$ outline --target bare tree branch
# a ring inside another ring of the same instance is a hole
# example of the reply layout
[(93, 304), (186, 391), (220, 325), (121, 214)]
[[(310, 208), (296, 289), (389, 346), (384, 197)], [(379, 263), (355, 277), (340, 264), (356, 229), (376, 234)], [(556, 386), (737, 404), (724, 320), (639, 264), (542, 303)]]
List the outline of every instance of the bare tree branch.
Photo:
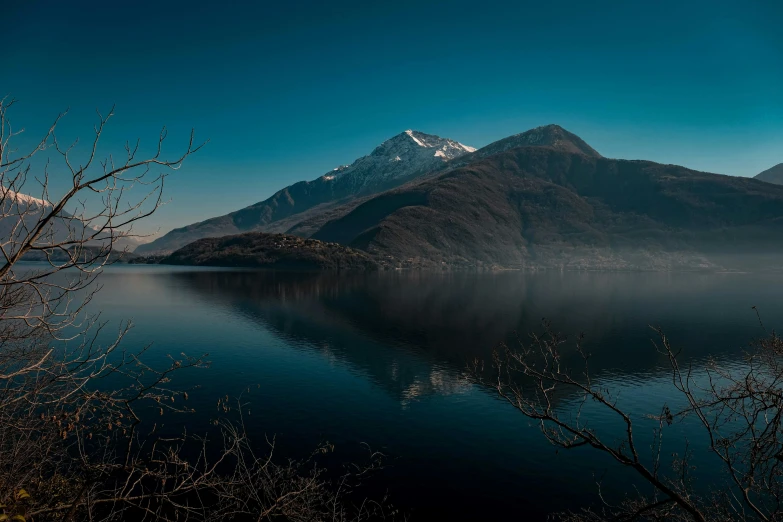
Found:
[[(99, 141), (115, 110), (99, 117), (84, 162), (74, 160), (78, 142), (62, 146), (55, 130), (66, 113), (62, 113), (32, 150), (18, 155), (11, 140), (21, 132), (12, 128), (8, 113), (16, 101), (6, 98), (0, 101), (0, 519), (33, 520), (219, 520), (223, 519), (357, 521), (394, 518), (395, 512), (384, 502), (352, 502), (352, 490), (367, 472), (379, 467), (382, 455), (373, 453), (368, 464), (333, 479), (314, 463), (320, 451), (302, 462), (276, 462), (272, 457), (273, 443), (259, 454), (247, 438), (240, 405), (229, 406), (228, 398), (221, 399), (214, 429), (210, 434), (164, 436), (153, 419), (191, 413), (187, 391), (175, 388), (172, 378), (179, 372), (207, 368), (206, 357), (172, 356), (163, 367), (146, 363), (146, 347), (132, 353), (125, 350), (122, 342), (133, 325), (124, 322), (112, 336), (99, 314), (88, 313), (88, 305), (100, 288), (97, 279), (103, 268), (123, 254), (122, 243), (133, 237), (132, 225), (154, 213), (161, 205), (165, 176), (204, 145), (195, 145), (192, 131), (185, 152), (167, 158), (162, 150), (168, 131), (161, 130), (153, 156), (139, 160), (139, 141), (126, 143), (124, 160), (98, 159)], [(53, 148), (67, 176), (63, 195), (54, 196), (52, 163), (46, 158), (39, 176), (33, 176), (36, 158)], [(37, 264), (21, 263), (33, 256)]]
[[(529, 341), (513, 349), (503, 344), (493, 357), (494, 380), (486, 379), (481, 360), (473, 363), (472, 374), (476, 382), (494, 389), (498, 395), (527, 417), (537, 421), (544, 436), (554, 446), (566, 450), (584, 446), (592, 447), (622, 466), (634, 471), (641, 482), (652, 487), (652, 494), (638, 493), (613, 506), (602, 499), (603, 509), (561, 514), (559, 518), (570, 522), (651, 520), (682, 521), (766, 521), (783, 520), (781, 505), (781, 465), (783, 461), (781, 410), (783, 403), (783, 341), (773, 333), (756, 344), (748, 354), (741, 370), (727, 371), (713, 360), (697, 372), (692, 366), (682, 368), (676, 351), (660, 329), (654, 329), (659, 340), (655, 346), (668, 360), (673, 387), (685, 400), (687, 406), (673, 413), (667, 404), (661, 404), (660, 412), (635, 420), (618, 404), (616, 393), (600, 385), (590, 374), (588, 353), (584, 350), (581, 337), (569, 344), (545, 322), (543, 335), (532, 334)], [(691, 453), (689, 441), (683, 441), (684, 453), (675, 457), (667, 471), (662, 468), (663, 436), (667, 426), (695, 417), (711, 453), (719, 462), (734, 489), (719, 488), (712, 492), (695, 489), (689, 474)], [(622, 433), (605, 433), (592, 427), (585, 410), (586, 404), (613, 414), (623, 427)], [(640, 453), (636, 439), (636, 423), (645, 420), (652, 421), (653, 442), (649, 459)], [(578, 411), (559, 407), (558, 400), (566, 396), (577, 399)], [(575, 369), (567, 365), (567, 360), (578, 360), (582, 363)]]

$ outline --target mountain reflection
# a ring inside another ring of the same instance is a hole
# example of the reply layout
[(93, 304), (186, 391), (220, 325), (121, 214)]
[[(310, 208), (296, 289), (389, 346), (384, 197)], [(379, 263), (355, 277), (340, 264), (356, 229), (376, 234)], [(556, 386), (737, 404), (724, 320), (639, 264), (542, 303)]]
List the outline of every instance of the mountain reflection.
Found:
[(548, 318), (558, 330), (572, 336), (583, 331), (595, 371), (628, 374), (638, 379), (661, 371), (665, 362), (650, 343), (656, 334), (647, 325), (660, 325), (689, 358), (730, 357), (761, 332), (749, 306), (756, 305), (772, 320), (782, 309), (771, 290), (775, 286), (763, 278), (742, 274), (642, 274), (562, 273), (526, 274), (517, 273), (481, 274), (386, 273), (353, 275), (244, 271), (189, 271), (170, 274), (201, 299), (244, 316), (297, 346), (317, 351), (325, 357), (341, 361), (366, 376), (404, 404), (424, 395), (461, 393), (469, 386), (464, 374), (468, 364), (475, 359), (490, 360), (492, 350), (502, 341), (512, 342), (532, 331), (540, 331), (542, 318)]

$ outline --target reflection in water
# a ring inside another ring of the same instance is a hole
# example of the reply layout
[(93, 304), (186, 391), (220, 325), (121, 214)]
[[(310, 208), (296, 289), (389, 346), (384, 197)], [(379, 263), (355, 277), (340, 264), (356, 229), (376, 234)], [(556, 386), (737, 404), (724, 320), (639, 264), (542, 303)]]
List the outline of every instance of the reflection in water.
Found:
[[(540, 330), (542, 317), (570, 336), (583, 332), (599, 379), (611, 387), (623, 389), (623, 401), (638, 415), (659, 409), (669, 390), (664, 360), (651, 345), (651, 324), (662, 328), (691, 361), (713, 356), (730, 362), (761, 331), (750, 306), (758, 305), (768, 329), (774, 328), (783, 308), (776, 295), (779, 280), (774, 275), (720, 274), (659, 274), (547, 273), (452, 274), (392, 273), (343, 275), (129, 267), (112, 267), (103, 278), (105, 288), (95, 305), (114, 318), (134, 317), (138, 342), (155, 341), (160, 353), (210, 351), (214, 368), (193, 378), (204, 387), (202, 403), (193, 402), (208, 419), (213, 394), (234, 393), (252, 382), (260, 383), (248, 422), (259, 434), (277, 433), (280, 451), (305, 452), (325, 438), (345, 448), (362, 440), (398, 458), (377, 482), (418, 520), (438, 518), (469, 520), (526, 515), (529, 520), (546, 520), (546, 513), (594, 501), (594, 475), (610, 464), (586, 450), (557, 456), (529, 423), (489, 394), (470, 385), (464, 371), (473, 359), (488, 359), (497, 343)], [(625, 475), (612, 473), (615, 484), (623, 492)], [(611, 417), (596, 417), (598, 424), (611, 427)]]
[[(583, 332), (596, 370), (645, 376), (665, 369), (667, 363), (650, 344), (656, 335), (648, 326), (661, 326), (676, 345), (685, 348), (685, 356), (694, 359), (731, 356), (761, 332), (750, 306), (757, 305), (773, 324), (781, 309), (769, 280), (744, 275), (564, 273), (534, 275), (507, 273), (479, 276), (472, 274), (385, 273), (369, 275), (302, 274), (263, 272), (180, 272), (175, 277), (204, 300), (260, 323), (284, 338), (355, 366), (400, 400), (435, 392), (454, 393), (465, 389), (464, 370), (473, 359), (488, 360), (499, 341), (513, 342), (531, 332), (540, 331), (544, 317), (571, 337)], [(395, 356), (390, 364), (377, 350), (388, 350)], [(368, 348), (368, 341), (382, 345)]]

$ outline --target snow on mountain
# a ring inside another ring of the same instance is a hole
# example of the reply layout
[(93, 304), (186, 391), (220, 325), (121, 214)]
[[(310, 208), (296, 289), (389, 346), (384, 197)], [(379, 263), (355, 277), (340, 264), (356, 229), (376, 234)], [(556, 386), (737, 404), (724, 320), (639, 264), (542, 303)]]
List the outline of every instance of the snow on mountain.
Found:
[(301, 181), (283, 188), (265, 200), (237, 211), (173, 230), (136, 250), (140, 254), (171, 252), (201, 238), (222, 236), (250, 231), (285, 232), (292, 230), (304, 220), (326, 215), (337, 206), (396, 187), (415, 178), (440, 169), (448, 161), (476, 150), (453, 140), (412, 130), (407, 130), (387, 140), (374, 149), (369, 155), (361, 157), (349, 165), (341, 165), (311, 181)]
[[(4, 216), (0, 218), (0, 237), (10, 238), (14, 234), (20, 239), (37, 225), (40, 219), (49, 213), (54, 207), (53, 203), (0, 186), (0, 199)], [(103, 235), (97, 236), (97, 231), (87, 223), (83, 223), (67, 212), (62, 210), (50, 223), (46, 229), (42, 239), (43, 243), (87, 236), (94, 236), (98, 242), (103, 241)], [(115, 245), (116, 250), (127, 248), (131, 250), (143, 242), (134, 237), (124, 237), (117, 239)], [(24, 221), (24, 227), (17, 227), (20, 219)]]
[(321, 177), (321, 180), (348, 185), (355, 192), (363, 191), (375, 185), (386, 185), (396, 179), (411, 177), (436, 168), (445, 162), (476, 150), (453, 140), (412, 130), (407, 130), (381, 143), (368, 155), (360, 158), (350, 165), (339, 167)]
[(7, 202), (12, 202), (35, 208), (51, 207), (52, 206), (49, 202), (24, 194), (0, 186), (0, 200), (4, 200)]

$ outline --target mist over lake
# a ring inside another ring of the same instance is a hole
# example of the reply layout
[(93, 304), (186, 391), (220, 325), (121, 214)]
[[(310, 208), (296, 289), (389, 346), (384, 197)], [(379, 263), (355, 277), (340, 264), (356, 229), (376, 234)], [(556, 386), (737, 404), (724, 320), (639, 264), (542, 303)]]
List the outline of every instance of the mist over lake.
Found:
[[(386, 493), (412, 520), (510, 518), (545, 520), (549, 512), (595, 504), (595, 477), (602, 476), (609, 495), (627, 493), (629, 474), (600, 453), (579, 449), (565, 455), (547, 443), (534, 424), (497, 398), (493, 391), (469, 382), (466, 368), (476, 359), (489, 361), (496, 346), (541, 331), (544, 317), (571, 339), (583, 332), (595, 378), (621, 391), (621, 402), (635, 416), (656, 412), (672, 393), (666, 359), (651, 345), (656, 336), (649, 325), (662, 327), (685, 361), (703, 364), (710, 355), (729, 367), (740, 359), (750, 340), (764, 335), (752, 306), (758, 307), (767, 331), (778, 325), (783, 307), (776, 290), (783, 276), (742, 274), (513, 272), (491, 274), (399, 272), (348, 275), (149, 266), (113, 265), (102, 276), (103, 289), (90, 305), (112, 324), (131, 318), (135, 326), (125, 342), (130, 349), (152, 342), (151, 360), (182, 352), (192, 355), (208, 353), (212, 368), (185, 372), (177, 377), (178, 386), (201, 386), (189, 398), (197, 413), (186, 418), (167, 414), (161, 421), (173, 429), (186, 425), (191, 434), (209, 431), (217, 397), (242, 395), (245, 426), (261, 448), (265, 437), (276, 437), (276, 457), (304, 458), (320, 441), (335, 444), (334, 463), (361, 459), (364, 443), (388, 456), (387, 467), (367, 481), (374, 493)], [(700, 460), (697, 451), (695, 476), (716, 471), (710, 459)], [(597, 411), (596, 424), (614, 425), (606, 412)], [(562, 408), (571, 408), (570, 397), (562, 397)], [(639, 424), (641, 438), (648, 426)]]

